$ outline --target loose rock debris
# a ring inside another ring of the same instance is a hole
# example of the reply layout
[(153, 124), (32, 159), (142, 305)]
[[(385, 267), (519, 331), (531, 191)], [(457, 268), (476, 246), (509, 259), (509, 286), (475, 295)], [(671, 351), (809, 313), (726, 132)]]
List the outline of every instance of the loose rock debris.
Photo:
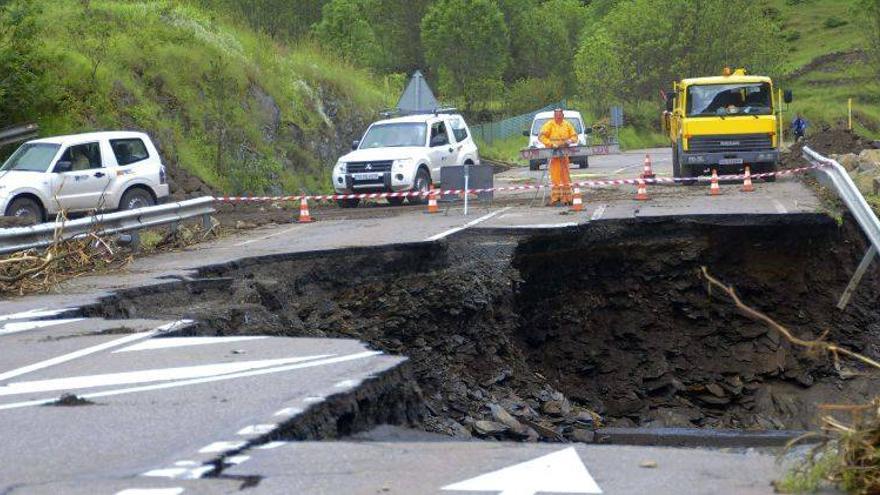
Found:
[(837, 342), (876, 358), (880, 316), (875, 309), (880, 270), (872, 266), (846, 311), (840, 313), (834, 306), (867, 244), (849, 222), (842, 227), (822, 216), (790, 217), (776, 224), (710, 225), (681, 221), (603, 223), (584, 231), (511, 237), (469, 235), (445, 244), (423, 244), (311, 253), (255, 260), (203, 269), (205, 279), (232, 278), (229, 284), (176, 283), (154, 291), (120, 294), (88, 310), (96, 316), (190, 318), (201, 322), (191, 332), (209, 335), (271, 335), (356, 338), (386, 352), (407, 355), (427, 412), (421, 424), (426, 430), (454, 436), (531, 441), (592, 441), (599, 426), (691, 427), (759, 429), (805, 429), (815, 424), (817, 403), (863, 401), (879, 382), (870, 376), (844, 376), (827, 359), (805, 356), (767, 329), (708, 296), (698, 268), (705, 266), (736, 287), (744, 297), (806, 337), (826, 333)]

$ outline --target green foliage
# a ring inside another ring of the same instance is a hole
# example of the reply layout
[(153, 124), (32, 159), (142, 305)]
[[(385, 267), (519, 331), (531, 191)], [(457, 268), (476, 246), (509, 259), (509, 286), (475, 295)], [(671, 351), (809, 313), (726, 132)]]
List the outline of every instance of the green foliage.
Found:
[(0, 22), (0, 127), (21, 123), (32, 119), (31, 111), (41, 112), (50, 96), (50, 87), (46, 85), (40, 75), (45, 68), (46, 62), (38, 56), (41, 43), (39, 30), (34, 20), (39, 13), (39, 6), (30, 1), (11, 2), (0, 8), (0, 18), (7, 22)]
[(859, 24), (864, 37), (868, 51), (874, 63), (876, 73), (880, 76), (880, 0), (861, 0), (858, 5), (861, 11), (860, 20)]
[(492, 0), (438, 0), (427, 12), (421, 23), (422, 39), (426, 58), (432, 71), (439, 75), (440, 89), (446, 95), (462, 98), (471, 109), (475, 101), (492, 99), (503, 90), (502, 77), (509, 63), (508, 46), (508, 30), (502, 13)]
[(588, 32), (578, 52), (575, 67), (580, 85), (595, 88), (594, 98), (600, 101), (610, 99), (632, 102), (652, 96), (681, 77), (717, 74), (724, 65), (748, 67), (753, 73), (774, 74), (777, 69), (779, 49), (777, 27), (763, 16), (759, 4), (746, 0), (633, 0), (620, 3), (604, 20), (602, 27), (593, 32)]
[(510, 85), (506, 97), (507, 113), (514, 115), (527, 113), (551, 103), (563, 100), (566, 96), (566, 89), (563, 81), (558, 78), (544, 78), (522, 79)]
[(323, 6), (330, 0), (249, 0), (245, 1), (237, 0), (192, 0), (213, 12), (231, 12), (236, 17), (242, 17), (247, 20), (250, 25), (257, 29), (279, 37), (296, 40), (307, 34), (313, 25), (321, 20)]
[(837, 17), (832, 16), (826, 19), (823, 24), (824, 28), (832, 29), (843, 26), (844, 26), (850, 23)]
[(384, 53), (371, 24), (363, 14), (367, 0), (332, 0), (324, 5), (321, 22), (315, 26), (314, 31), (317, 39), (324, 46), (333, 50), (345, 59), (370, 67), (384, 67), (387, 57)]

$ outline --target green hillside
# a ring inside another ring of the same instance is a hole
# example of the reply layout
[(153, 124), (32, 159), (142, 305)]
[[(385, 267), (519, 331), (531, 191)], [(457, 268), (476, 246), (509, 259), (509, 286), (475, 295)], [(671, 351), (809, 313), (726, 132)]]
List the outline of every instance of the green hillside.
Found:
[(185, 2), (168, 0), (31, 0), (8, 2), (0, 24), (0, 60), (3, 56), (4, 37), (17, 59), (4, 59), (18, 71), (18, 84), (0, 85), (0, 126), (36, 120), (46, 135), (115, 128), (144, 129), (155, 138), (167, 162), (197, 175), (215, 189), (236, 193), (253, 193), (327, 189), (326, 173), (329, 165), (386, 103), (384, 95), (391, 93), (376, 78), (305, 42), (292, 48), (216, 11)]

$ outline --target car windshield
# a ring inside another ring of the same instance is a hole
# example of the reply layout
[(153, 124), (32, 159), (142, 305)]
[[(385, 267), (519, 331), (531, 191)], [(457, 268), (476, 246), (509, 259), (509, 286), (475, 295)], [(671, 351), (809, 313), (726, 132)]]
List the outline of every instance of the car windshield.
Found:
[(359, 149), (383, 148), (388, 147), (424, 147), (426, 144), (426, 134), (427, 128), (426, 124), (420, 123), (397, 123), (393, 124), (387, 124), (373, 125), (368, 131), (360, 144)]
[[(531, 134), (537, 136), (541, 128), (549, 121), (553, 118), (539, 118), (534, 120), (532, 127)], [(571, 118), (566, 118), (567, 121), (572, 124), (577, 134), (583, 134), (583, 126), (580, 120)]]
[(687, 108), (688, 116), (721, 116), (741, 114), (752, 115), (772, 115), (771, 91), (769, 83), (750, 83), (748, 84), (731, 84), (697, 85), (688, 87), (687, 98)]
[(18, 171), (47, 172), (55, 155), (60, 147), (60, 145), (43, 143), (27, 143), (23, 145), (0, 167), (0, 171)]

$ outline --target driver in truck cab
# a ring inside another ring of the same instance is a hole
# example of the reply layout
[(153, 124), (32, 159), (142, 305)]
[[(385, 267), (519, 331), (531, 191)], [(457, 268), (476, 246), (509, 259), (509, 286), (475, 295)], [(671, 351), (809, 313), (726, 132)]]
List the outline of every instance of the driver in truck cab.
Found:
[[(557, 148), (570, 146), (578, 144), (578, 135), (571, 123), (564, 119), (564, 112), (560, 107), (554, 110), (554, 118), (546, 123), (539, 132), (539, 141), (548, 148)], [(569, 166), (569, 158), (565, 156), (553, 156), (548, 167), (550, 172), (551, 190), (550, 206), (570, 205), (572, 201), (572, 193)]]

